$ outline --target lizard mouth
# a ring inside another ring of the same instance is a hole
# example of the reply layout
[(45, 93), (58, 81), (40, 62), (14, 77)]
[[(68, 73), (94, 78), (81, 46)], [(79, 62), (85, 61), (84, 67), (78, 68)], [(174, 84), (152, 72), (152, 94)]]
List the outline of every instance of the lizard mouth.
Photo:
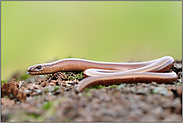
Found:
[(29, 71), (25, 74), (36, 75), (41, 75), (41, 70), (38, 70), (33, 67), (29, 67), (27, 71)]
[(25, 74), (36, 75), (41, 75), (37, 72), (35, 71), (29, 71)]

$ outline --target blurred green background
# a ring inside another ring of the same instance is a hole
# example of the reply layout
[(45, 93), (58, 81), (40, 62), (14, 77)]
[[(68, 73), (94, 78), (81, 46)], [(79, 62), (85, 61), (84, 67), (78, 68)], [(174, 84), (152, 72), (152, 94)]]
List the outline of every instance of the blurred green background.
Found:
[(158, 58), (169, 55), (178, 60), (182, 59), (182, 1), (52, 1), (1, 1), (1, 80), (10, 77), (15, 72), (19, 70), (25, 70), (32, 65), (49, 61), (55, 59), (60, 59), (68, 57), (84, 58), (89, 60), (121, 62), (134, 61), (144, 61)]

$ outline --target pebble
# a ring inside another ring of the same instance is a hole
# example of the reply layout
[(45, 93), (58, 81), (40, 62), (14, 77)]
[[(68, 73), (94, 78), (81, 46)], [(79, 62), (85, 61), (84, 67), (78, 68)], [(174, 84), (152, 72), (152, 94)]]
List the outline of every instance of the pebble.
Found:
[(37, 75), (42, 79), (46, 78), (45, 77), (45, 75)]
[(50, 86), (49, 84), (48, 89), (48, 91), (54, 91), (54, 86)]
[(177, 114), (181, 114), (182, 112), (182, 104), (178, 104), (175, 109), (175, 113)]
[(136, 87), (131, 87), (131, 92), (134, 93), (137, 91)]
[(45, 87), (46, 83), (47, 82), (42, 82), (41, 85), (43, 87)]
[(41, 93), (42, 91), (38, 89), (37, 91), (36, 89), (36, 92)]
[(164, 120), (162, 121), (165, 122), (181, 122), (182, 121), (182, 117), (181, 117), (176, 114), (174, 114), (166, 116)]
[(182, 78), (182, 72), (178, 72), (178, 77), (179, 79)]
[(148, 116), (147, 114), (145, 115), (144, 116), (140, 118), (139, 122), (157, 122), (157, 117), (149, 114)]
[(157, 82), (152, 82), (151, 84), (155, 86), (157, 86)]
[(120, 89), (125, 88), (126, 84), (120, 84), (118, 87), (118, 89)]
[(164, 87), (157, 87), (153, 89), (153, 92), (156, 93), (161, 94), (165, 96), (169, 96), (173, 94), (170, 92), (168, 92), (168, 89)]
[(135, 92), (138, 94), (144, 94), (144, 88), (142, 87), (140, 88)]
[(28, 88), (29, 90), (33, 90), (35, 88), (33, 86), (29, 86)]
[(150, 111), (151, 114), (157, 116), (155, 117), (159, 117), (163, 112), (163, 108), (159, 106), (155, 108), (154, 108), (151, 110)]
[(34, 89), (38, 89), (39, 87), (40, 86), (36, 85), (35, 84)]
[(51, 86), (54, 86), (56, 84), (54, 83), (50, 83)]
[(27, 90), (22, 91), (26, 94), (29, 94), (33, 91)]
[(182, 96), (182, 87), (178, 87), (177, 89), (177, 93), (181, 98)]
[(32, 96), (36, 96), (42, 93), (38, 92), (34, 92), (30, 95)]
[(180, 70), (182, 69), (182, 65), (178, 64), (174, 64), (174, 67)]
[(181, 104), (181, 102), (180, 98), (175, 98), (171, 104), (171, 107), (176, 108), (177, 105)]
[(66, 87), (66, 84), (64, 83), (62, 83), (62, 86)]

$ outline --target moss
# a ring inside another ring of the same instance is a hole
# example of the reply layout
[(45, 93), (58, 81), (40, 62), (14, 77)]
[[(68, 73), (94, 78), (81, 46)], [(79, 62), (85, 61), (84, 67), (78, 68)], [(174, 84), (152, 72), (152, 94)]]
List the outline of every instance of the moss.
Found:
[(47, 118), (51, 118), (51, 117), (55, 116), (57, 108), (59, 107), (59, 104), (68, 99), (64, 96), (60, 98), (52, 101), (49, 101), (43, 105), (44, 109), (46, 109), (46, 110), (42, 115), (43, 117), (47, 119)]
[(155, 94), (154, 89), (150, 89), (149, 93), (147, 95), (151, 94)]
[(54, 86), (54, 89), (55, 91), (59, 89), (59, 87), (58, 86)]
[(72, 76), (69, 76), (68, 79), (70, 80), (74, 80), (76, 78)]
[(84, 93), (83, 96), (87, 97), (91, 95), (91, 93), (89, 91), (88, 93)]
[(15, 114), (11, 114), (8, 116), (8, 120), (5, 122), (43, 122), (44, 120), (42, 116), (40, 115), (35, 114), (33, 113), (27, 114), (26, 111), (21, 110), (17, 111)]
[(107, 87), (100, 85), (96, 85), (98, 86), (94, 86), (86, 88), (83, 90), (87, 91), (91, 89), (98, 89), (105, 88)]
[(114, 88), (120, 86), (118, 85), (111, 85), (107, 87), (111, 88)]
[(44, 92), (48, 92), (49, 91), (47, 87), (44, 91)]
[[(79, 80), (83, 79), (83, 72), (77, 74), (71, 73), (68, 75), (67, 74), (67, 78), (70, 80), (73, 80), (78, 79)], [(66, 73), (65, 72), (65, 74), (66, 74)]]
[(1, 86), (3, 83), (7, 83), (7, 80), (1, 80)]
[(100, 85), (96, 86), (90, 87), (92, 89), (96, 89), (107, 88), (105, 86)]
[(177, 83), (177, 85), (181, 85), (183, 83)]
[(32, 113), (28, 115), (35, 118), (37, 118), (41, 115), (39, 115)]
[(7, 96), (3, 96), (3, 98), (9, 98), (9, 96), (5, 95)]
[(84, 91), (89, 91), (90, 89), (89, 88), (85, 88)]
[(51, 107), (52, 103), (53, 102), (48, 101), (41, 107), (46, 110), (47, 110)]
[(80, 72), (82, 73), (78, 73), (76, 76), (76, 79), (80, 80), (83, 79), (83, 72)]

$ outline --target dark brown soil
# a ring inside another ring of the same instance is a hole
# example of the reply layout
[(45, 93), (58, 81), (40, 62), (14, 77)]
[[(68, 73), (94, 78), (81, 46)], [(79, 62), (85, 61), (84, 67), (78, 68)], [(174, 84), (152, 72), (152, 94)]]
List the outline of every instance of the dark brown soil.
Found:
[(1, 121), (18, 122), (23, 122), (30, 121), (28, 122), (45, 121), (50, 122), (59, 121), (63, 122), (68, 121), (91, 121), (95, 122), (100, 121), (117, 121), (124, 122), (122, 121), (139, 122), (162, 122), (160, 121), (169, 122), (182, 122), (182, 61), (177, 60), (172, 68), (172, 70), (176, 72), (178, 76), (178, 80), (172, 84), (158, 84), (154, 82), (147, 84), (146, 83), (130, 84), (126, 83), (126, 84), (106, 86), (98, 86), (86, 88), (85, 90), (78, 94), (75, 89), (80, 81), (82, 78), (83, 80), (82, 74), (70, 72), (64, 73), (59, 72), (54, 74), (47, 75), (31, 76), (26, 80), (26, 75), (22, 75), (21, 73), (17, 73), (11, 78), (15, 78), (1, 85)]

